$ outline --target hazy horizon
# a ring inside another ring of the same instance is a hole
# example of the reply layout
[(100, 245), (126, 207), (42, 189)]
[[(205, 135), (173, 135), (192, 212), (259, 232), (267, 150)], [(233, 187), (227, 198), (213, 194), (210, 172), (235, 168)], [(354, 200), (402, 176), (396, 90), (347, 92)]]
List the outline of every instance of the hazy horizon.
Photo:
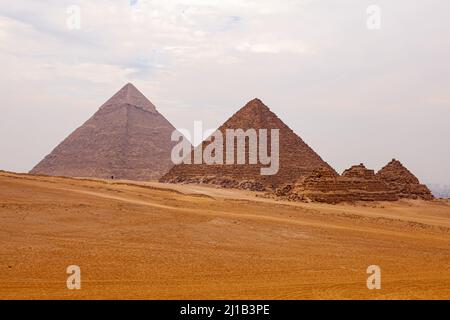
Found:
[[(128, 82), (133, 83), (175, 127), (191, 129), (195, 120), (202, 120), (207, 128), (216, 128), (253, 98), (259, 98), (325, 160), (339, 172), (361, 162), (377, 171), (393, 158), (398, 159), (424, 183), (450, 184), (450, 149), (446, 140), (450, 135), (450, 38), (449, 4), (438, 1), (343, 1), (339, 3), (318, 0), (290, 1), (211, 1), (195, 0), (173, 1), (46, 1), (40, 4), (21, 0), (0, 5), (0, 91), (2, 98), (0, 128), (0, 170), (27, 172), (74, 130), (85, 122), (108, 99)], [(381, 10), (380, 30), (367, 29), (367, 7), (377, 5)], [(80, 8), (80, 28), (71, 28), (67, 21), (73, 16), (72, 4)]]

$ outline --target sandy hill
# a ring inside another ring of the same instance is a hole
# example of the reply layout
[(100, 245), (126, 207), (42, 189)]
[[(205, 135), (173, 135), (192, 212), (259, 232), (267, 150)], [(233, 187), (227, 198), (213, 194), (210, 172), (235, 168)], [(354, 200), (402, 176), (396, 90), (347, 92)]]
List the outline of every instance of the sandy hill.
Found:
[[(100, 181), (0, 173), (0, 299), (296, 299), (450, 299), (450, 206), (448, 201), (405, 200), (361, 205), (335, 205), (276, 201), (257, 197), (255, 192), (199, 186), (122, 181)], [(81, 267), (82, 290), (66, 289), (66, 268), (73, 263)], [(367, 290), (367, 266), (380, 265), (382, 273), (382, 290)]]

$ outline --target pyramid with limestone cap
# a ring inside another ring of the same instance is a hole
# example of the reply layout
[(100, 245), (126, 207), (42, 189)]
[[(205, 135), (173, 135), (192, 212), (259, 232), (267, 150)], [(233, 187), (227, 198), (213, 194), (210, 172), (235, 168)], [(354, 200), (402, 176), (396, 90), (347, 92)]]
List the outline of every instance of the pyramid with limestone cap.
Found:
[(100, 109), (104, 109), (113, 108), (118, 105), (127, 105), (142, 109), (142, 110), (155, 113), (157, 111), (155, 106), (131, 83), (128, 83), (100, 107)]
[(171, 141), (171, 135), (175, 128), (158, 112), (153, 104), (133, 85), (129, 83), (119, 90), (116, 94), (100, 107), (94, 115), (59, 144), (56, 148), (31, 170), (31, 173), (36, 174), (77, 177), (115, 178), (120, 179), (141, 180), (158, 179), (172, 167), (171, 151), (175, 143)]

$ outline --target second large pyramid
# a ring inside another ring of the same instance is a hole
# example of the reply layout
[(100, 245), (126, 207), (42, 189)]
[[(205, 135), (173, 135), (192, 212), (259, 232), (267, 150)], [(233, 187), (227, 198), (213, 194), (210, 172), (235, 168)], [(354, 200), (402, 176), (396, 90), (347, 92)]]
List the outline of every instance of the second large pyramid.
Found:
[[(261, 175), (260, 170), (263, 165), (259, 164), (231, 165), (181, 164), (174, 167), (159, 181), (171, 183), (200, 183), (215, 184), (224, 187), (260, 190), (274, 188), (290, 181), (295, 181), (310, 174), (313, 170), (322, 167), (327, 167), (334, 171), (322, 158), (285, 124), (265, 105), (257, 98), (248, 103), (223, 124), (218, 130), (225, 136), (227, 129), (241, 129), (245, 131), (249, 129), (261, 130), (259, 129), (279, 129), (279, 171), (274, 175)], [(202, 145), (203, 150), (210, 142), (205, 141)], [(246, 146), (248, 150), (248, 141)]]

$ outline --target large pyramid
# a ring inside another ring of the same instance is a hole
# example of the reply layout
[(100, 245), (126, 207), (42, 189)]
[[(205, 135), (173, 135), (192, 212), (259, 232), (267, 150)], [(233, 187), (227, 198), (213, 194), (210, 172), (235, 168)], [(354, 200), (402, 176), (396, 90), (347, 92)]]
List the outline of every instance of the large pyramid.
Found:
[(418, 178), (413, 175), (400, 161), (394, 159), (390, 162), (377, 173), (377, 177), (384, 182), (389, 185), (391, 189), (396, 191), (400, 198), (422, 199), (427, 200), (433, 200), (434, 198), (431, 192), (426, 185), (420, 184)]
[(172, 167), (171, 151), (176, 142), (171, 142), (171, 135), (175, 128), (159, 113), (151, 102), (131, 84), (127, 84), (104, 104), (100, 108), (89, 120), (71, 134), (37, 165), (29, 173), (62, 176), (108, 178), (140, 180), (158, 179)]
[[(232, 165), (182, 164), (174, 166), (160, 181), (171, 183), (203, 183), (214, 184), (226, 187), (259, 190), (274, 188), (285, 183), (296, 180), (309, 174), (315, 169), (322, 167), (333, 169), (298, 136), (258, 99), (254, 99), (248, 103), (223, 124), (218, 130), (226, 137), (226, 129), (240, 129), (244, 130), (253, 129), (257, 131), (261, 129), (279, 129), (279, 172), (274, 175), (261, 175), (260, 169), (267, 166), (259, 164), (249, 164), (248, 159), (244, 165)], [(203, 151), (211, 142), (205, 140), (202, 144)], [(248, 157), (249, 151), (247, 139), (246, 144), (246, 160)], [(226, 143), (224, 139), (224, 155), (226, 152)], [(270, 146), (270, 134), (268, 145)]]

